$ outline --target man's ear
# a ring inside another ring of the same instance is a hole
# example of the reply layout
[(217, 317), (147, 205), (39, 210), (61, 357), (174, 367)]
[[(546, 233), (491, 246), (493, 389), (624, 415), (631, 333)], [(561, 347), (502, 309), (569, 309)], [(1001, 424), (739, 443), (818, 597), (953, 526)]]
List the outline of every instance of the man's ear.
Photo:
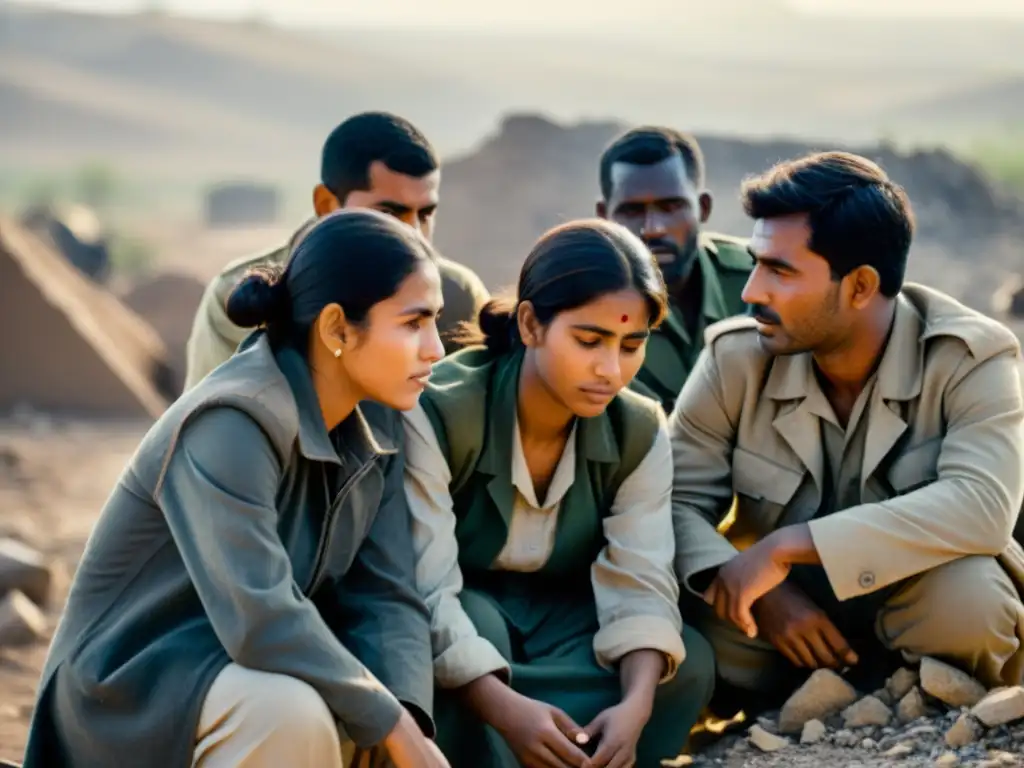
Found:
[(861, 265), (850, 272), (844, 279), (848, 286), (850, 306), (858, 310), (865, 308), (872, 299), (880, 293), (880, 276), (875, 268), (867, 265)]
[(316, 185), (313, 191), (313, 202), (314, 210), (318, 218), (323, 217), (342, 207), (341, 203), (338, 199), (326, 186), (321, 183)]
[(713, 207), (713, 197), (710, 191), (706, 190), (700, 193), (699, 200), (700, 218), (699, 220), (701, 224), (706, 223), (710, 218)]

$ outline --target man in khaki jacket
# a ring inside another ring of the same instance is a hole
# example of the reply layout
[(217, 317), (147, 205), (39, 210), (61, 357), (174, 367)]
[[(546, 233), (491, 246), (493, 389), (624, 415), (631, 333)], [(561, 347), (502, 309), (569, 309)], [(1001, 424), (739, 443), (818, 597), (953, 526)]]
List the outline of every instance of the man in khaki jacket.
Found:
[(780, 694), (800, 679), (800, 669), (851, 667), (854, 674), (881, 650), (939, 658), (963, 668), (989, 686), (1021, 684), (1024, 673), (1024, 552), (1011, 536), (1024, 493), (1024, 419), (1018, 342), (1006, 328), (934, 290), (902, 282), (914, 224), (906, 195), (877, 165), (859, 156), (832, 152), (788, 162), (743, 185), (744, 207), (755, 223), (750, 249), (757, 263), (743, 292), (754, 316), (728, 319), (709, 328), (705, 348), (670, 417), (674, 467), (673, 511), (677, 546), (676, 568), (684, 591), (695, 597), (695, 622), (715, 648), (721, 680), (742, 689)]
[[(334, 129), (324, 144), (321, 161), (321, 183), (314, 188), (313, 201), (317, 218), (342, 207), (375, 208), (406, 222), (431, 239), (439, 200), (440, 164), (428, 140), (406, 120), (385, 112), (367, 112), (350, 117)], [(189, 389), (232, 355), (251, 329), (239, 328), (229, 321), (223, 307), (228, 295), (244, 274), (254, 267), (283, 264), (315, 218), (304, 223), (285, 246), (229, 263), (207, 287), (198, 309), (186, 350), (187, 366), (185, 389)], [(479, 277), (467, 267), (442, 258), (439, 263), (445, 312), (438, 326), (448, 353), (456, 347), (448, 337), (460, 322), (474, 320), (489, 296)]]

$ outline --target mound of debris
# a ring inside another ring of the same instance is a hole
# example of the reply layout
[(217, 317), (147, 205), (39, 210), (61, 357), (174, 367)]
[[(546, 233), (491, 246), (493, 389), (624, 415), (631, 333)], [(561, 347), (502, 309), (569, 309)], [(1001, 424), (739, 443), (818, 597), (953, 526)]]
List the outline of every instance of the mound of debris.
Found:
[(0, 538), (0, 648), (29, 645), (46, 639), (48, 630), (47, 620), (42, 610), (50, 601), (53, 579), (53, 570), (51, 565), (39, 552), (12, 538)]
[(168, 352), (168, 361), (171, 371), (174, 394), (180, 393), (184, 383), (186, 371), (186, 344), (190, 334), (195, 312), (200, 302), (204, 289), (204, 284), (191, 275), (170, 272), (155, 275), (137, 282), (121, 295), (122, 302), (147, 322), (159, 335)]
[(163, 411), (171, 395), (166, 350), (157, 333), (106, 290), (88, 279), (38, 237), (8, 218), (0, 218), (0, 320), (7, 331), (0, 339), (0, 409), (7, 410), (27, 405), (39, 410), (137, 418), (155, 417)]
[[(445, 164), (443, 205), (436, 236), (438, 248), (474, 268), (491, 288), (514, 284), (527, 250), (544, 230), (571, 218), (593, 216), (599, 193), (599, 157), (606, 144), (626, 126), (608, 121), (564, 126), (534, 115), (512, 115), (474, 152)], [(846, 147), (878, 162), (908, 191), (918, 219), (918, 234), (910, 268), (911, 278), (946, 290), (972, 306), (988, 309), (989, 298), (1008, 273), (1019, 271), (1020, 242), (1024, 241), (1024, 202), (995, 187), (980, 171), (943, 150), (904, 152), (883, 144), (865, 147)], [(752, 226), (738, 203), (740, 181), (782, 160), (835, 147), (788, 141), (759, 141), (698, 135), (706, 159), (708, 185), (716, 200), (709, 228), (734, 235), (748, 235)]]
[(858, 692), (844, 679), (830, 670), (816, 670), (777, 713), (758, 718), (745, 735), (727, 737), (699, 756), (664, 763), (670, 765), (810, 768), (820, 766), (904, 766), (1024, 766), (1024, 687), (1001, 688), (988, 691), (976, 679), (938, 660), (925, 657), (917, 668), (901, 667), (877, 692)]

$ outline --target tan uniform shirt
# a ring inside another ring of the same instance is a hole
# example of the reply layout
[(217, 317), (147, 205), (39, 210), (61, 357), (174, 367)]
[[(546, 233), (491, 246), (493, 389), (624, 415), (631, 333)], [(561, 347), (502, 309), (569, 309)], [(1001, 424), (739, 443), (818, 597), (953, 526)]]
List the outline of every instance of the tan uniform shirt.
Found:
[[(753, 319), (732, 318), (709, 328), (707, 345), (670, 418), (674, 463), (673, 510), (677, 546), (676, 569), (684, 584), (696, 593), (691, 577), (728, 561), (736, 552), (730, 537), (761, 538), (782, 525), (807, 522), (832, 589), (840, 600), (866, 594), (966, 555), (996, 555), (1019, 584), (1024, 581), (1024, 551), (1010, 538), (1024, 495), (1024, 402), (1020, 380), (1021, 352), (1016, 338), (1004, 326), (931, 289), (908, 283), (897, 301), (895, 324), (872, 385), (862, 396), (862, 413), (851, 423), (849, 440), (832, 433), (831, 410), (818, 388), (809, 354), (772, 358), (761, 349)], [(817, 516), (827, 492), (830, 463), (836, 512)], [(726, 537), (719, 529), (735, 497), (735, 519)], [(835, 457), (842, 440), (846, 454), (840, 462)]]

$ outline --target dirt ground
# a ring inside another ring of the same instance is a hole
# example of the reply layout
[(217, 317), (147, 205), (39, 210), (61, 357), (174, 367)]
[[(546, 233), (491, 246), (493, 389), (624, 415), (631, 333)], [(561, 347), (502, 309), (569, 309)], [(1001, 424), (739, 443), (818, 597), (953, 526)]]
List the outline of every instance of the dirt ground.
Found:
[[(92, 526), (104, 502), (149, 424), (141, 423), (94, 423), (57, 421), (35, 416), (0, 421), (0, 536), (8, 536), (25, 542), (53, 559), (56, 565), (54, 598), (46, 611), (51, 632), (55, 628), (70, 580)], [(40, 643), (27, 648), (0, 648), (0, 758), (21, 760), (38, 679), (46, 654), (46, 644)]]
[[(54, 420), (34, 414), (0, 421), (0, 537), (9, 536), (27, 543), (53, 559), (57, 568), (54, 597), (47, 609), (50, 633), (55, 628), (70, 579), (95, 520), (105, 500), (148, 425), (144, 423), (106, 423)], [(810, 746), (795, 746), (764, 755), (745, 741), (746, 725), (740, 725), (733, 736), (722, 739), (695, 758), (677, 761), (678, 765), (767, 768), (809, 768), (899, 766), (931, 766), (945, 750), (940, 738), (957, 714), (935, 712), (932, 720), (913, 723), (904, 728), (855, 732)], [(45, 658), (46, 644), (41, 642), (31, 647), (0, 649), (0, 759), (21, 760), (38, 679)], [(1019, 746), (1024, 744), (1024, 723), (1012, 732), (991, 732), (985, 740), (957, 752), (958, 762), (945, 765), (1024, 765)], [(912, 752), (896, 758), (884, 754), (896, 742), (914, 747)], [(875, 741), (861, 743), (873, 735)]]

